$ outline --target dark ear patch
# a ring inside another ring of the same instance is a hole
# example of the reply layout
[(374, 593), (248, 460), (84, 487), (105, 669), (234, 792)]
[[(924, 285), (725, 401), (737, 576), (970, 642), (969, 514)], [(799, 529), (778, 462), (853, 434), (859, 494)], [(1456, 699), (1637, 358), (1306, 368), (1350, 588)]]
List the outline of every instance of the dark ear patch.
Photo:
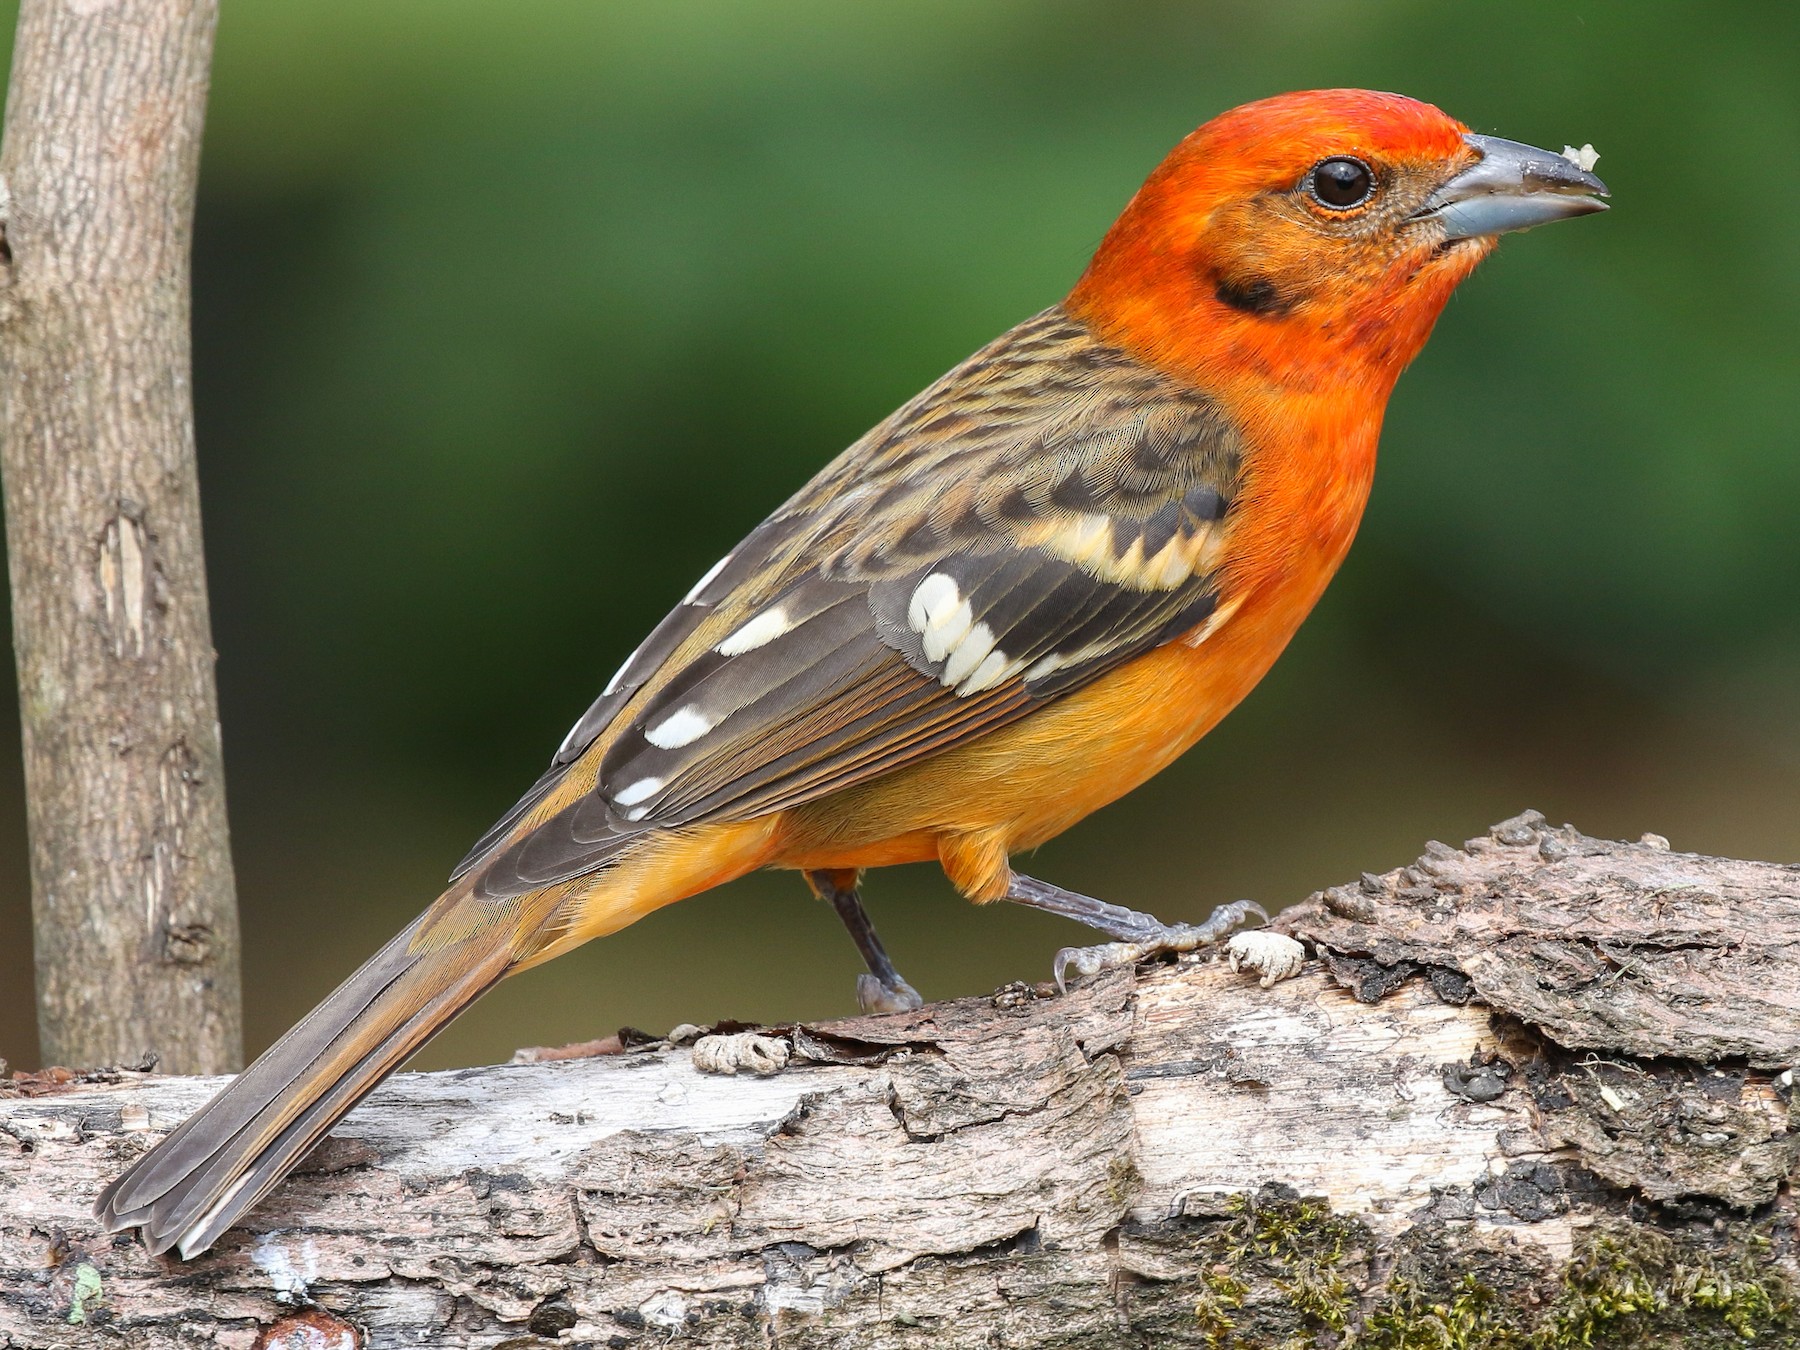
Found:
[(1268, 277), (1251, 275), (1240, 277), (1219, 276), (1215, 285), (1215, 294), (1220, 302), (1241, 312), (1257, 316), (1273, 316), (1283, 314), (1292, 308), (1292, 300), (1284, 297), (1274, 282)]

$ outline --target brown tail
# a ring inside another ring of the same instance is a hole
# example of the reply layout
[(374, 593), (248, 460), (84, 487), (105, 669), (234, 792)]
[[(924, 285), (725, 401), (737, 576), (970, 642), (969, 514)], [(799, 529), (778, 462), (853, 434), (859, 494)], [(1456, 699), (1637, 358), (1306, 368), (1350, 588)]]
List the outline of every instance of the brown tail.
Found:
[[(455, 900), (449, 895), (390, 942), (226, 1087), (102, 1192), (94, 1212), (109, 1232), (137, 1227), (152, 1254), (178, 1247), (184, 1259), (202, 1251), (273, 1188), (342, 1116), (449, 1021), (509, 972), (525, 915), (516, 910), (496, 923), (458, 925)], [(438, 933), (461, 927), (463, 940), (434, 941)]]

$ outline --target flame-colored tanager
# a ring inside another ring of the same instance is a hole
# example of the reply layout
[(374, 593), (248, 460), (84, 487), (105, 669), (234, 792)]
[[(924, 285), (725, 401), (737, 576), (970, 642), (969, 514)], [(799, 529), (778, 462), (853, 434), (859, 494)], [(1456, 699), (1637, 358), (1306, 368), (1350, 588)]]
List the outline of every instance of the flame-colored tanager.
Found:
[(1432, 106), (1391, 94), (1342, 90), (1284, 95), (1225, 112), (1180, 143), (1131, 200), (1068, 297), (1007, 332), (920, 393), (840, 455), (709, 571), (629, 658), (558, 749), (550, 769), (468, 855), (439, 899), (265, 1054), (105, 1191), (96, 1210), (109, 1229), (139, 1227), (151, 1250), (202, 1251), (265, 1193), (372, 1087), (496, 981), (758, 867), (797, 869), (841, 911), (870, 969), (860, 988), (868, 1009), (916, 1006), (856, 898), (863, 869), (934, 858), (968, 899), (1019, 901), (1088, 923), (1113, 939), (1112, 959), (1210, 941), (1254, 908), (1239, 901), (1200, 926), (1172, 925), (1019, 875), (1008, 857), (1047, 840), (1154, 775), (1214, 726), (1270, 668), (1345, 556), (1369, 493), (1385, 402), (1453, 291), (1506, 231), (1603, 209), (1604, 185), (1571, 158), (1476, 134)]

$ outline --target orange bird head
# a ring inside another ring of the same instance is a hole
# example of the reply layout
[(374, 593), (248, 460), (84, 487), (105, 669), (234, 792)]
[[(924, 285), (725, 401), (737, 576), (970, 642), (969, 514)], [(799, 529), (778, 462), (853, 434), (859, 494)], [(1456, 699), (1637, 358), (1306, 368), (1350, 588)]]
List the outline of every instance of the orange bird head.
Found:
[(1383, 394), (1422, 345), (1452, 290), (1492, 248), (1497, 234), (1604, 208), (1605, 184), (1561, 155), (1474, 133), (1436, 107), (1402, 96), (1359, 89), (1289, 93), (1232, 109), (1194, 131), (1158, 166), (1112, 228), (1067, 303), (1091, 328), (1157, 365), (1229, 396), (1235, 384), (1250, 396), (1276, 385), (1293, 391), (1349, 381), (1371, 394)]

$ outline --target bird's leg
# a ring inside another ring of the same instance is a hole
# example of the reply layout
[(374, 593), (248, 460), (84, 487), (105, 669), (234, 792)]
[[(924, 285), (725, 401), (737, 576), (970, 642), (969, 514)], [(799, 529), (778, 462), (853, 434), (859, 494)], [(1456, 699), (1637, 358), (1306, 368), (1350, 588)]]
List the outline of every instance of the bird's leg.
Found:
[(821, 897), (831, 902), (868, 967), (868, 973), (857, 978), (858, 1005), (867, 1013), (911, 1011), (923, 1006), (923, 999), (898, 973), (860, 900), (856, 873), (852, 871), (810, 871), (804, 874), (808, 883)]
[(1007, 894), (1009, 900), (1083, 923), (1113, 939), (1110, 943), (1084, 948), (1063, 948), (1055, 956), (1053, 970), (1058, 988), (1066, 991), (1066, 977), (1070, 970), (1085, 977), (1111, 967), (1133, 963), (1162, 953), (1191, 951), (1216, 942), (1253, 915), (1266, 923), (1269, 915), (1254, 901), (1240, 900), (1216, 907), (1207, 920), (1198, 925), (1166, 924), (1151, 915), (1112, 904), (1034, 879), (1014, 872)]

